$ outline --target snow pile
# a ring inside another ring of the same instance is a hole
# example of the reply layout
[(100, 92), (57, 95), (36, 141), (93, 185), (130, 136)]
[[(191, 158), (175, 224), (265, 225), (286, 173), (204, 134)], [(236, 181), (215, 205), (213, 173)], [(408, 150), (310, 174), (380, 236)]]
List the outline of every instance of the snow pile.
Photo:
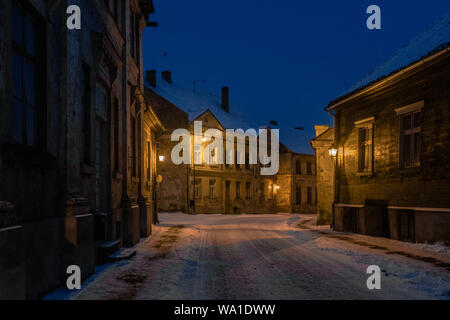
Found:
[(449, 12), (433, 26), (429, 29), (416, 37), (413, 41), (399, 50), (391, 57), (368, 75), (343, 94), (346, 95), (359, 89), (367, 86), (374, 82), (392, 74), (410, 65), (423, 59), (431, 54), (449, 46), (450, 42), (450, 12)]

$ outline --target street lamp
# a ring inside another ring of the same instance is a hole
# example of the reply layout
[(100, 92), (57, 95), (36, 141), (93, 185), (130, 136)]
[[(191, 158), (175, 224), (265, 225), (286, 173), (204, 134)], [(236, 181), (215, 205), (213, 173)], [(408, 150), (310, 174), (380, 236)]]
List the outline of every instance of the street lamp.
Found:
[(335, 146), (333, 146), (329, 149), (329, 153), (330, 157), (335, 158), (336, 158), (338, 150), (337, 149)]
[(159, 157), (159, 161), (162, 162), (166, 161), (165, 160), (165, 156), (161, 155)]

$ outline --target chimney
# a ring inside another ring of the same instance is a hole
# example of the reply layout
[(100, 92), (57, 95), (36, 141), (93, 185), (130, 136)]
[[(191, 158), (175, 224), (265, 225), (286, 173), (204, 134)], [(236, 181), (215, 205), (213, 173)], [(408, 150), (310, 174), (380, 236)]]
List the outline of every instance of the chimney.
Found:
[(171, 72), (169, 71), (163, 71), (162, 73), (162, 77), (166, 82), (167, 80), (167, 83), (171, 84), (172, 82)]
[(329, 128), (329, 126), (325, 125), (316, 125), (314, 126), (316, 133), (316, 137), (320, 136), (322, 134), (328, 130)]
[(145, 73), (145, 80), (148, 84), (154, 88), (156, 88), (156, 79), (157, 71), (152, 69), (153, 70), (147, 70)]
[(229, 113), (229, 88), (227, 87), (222, 87), (222, 103), (221, 107), (225, 112)]

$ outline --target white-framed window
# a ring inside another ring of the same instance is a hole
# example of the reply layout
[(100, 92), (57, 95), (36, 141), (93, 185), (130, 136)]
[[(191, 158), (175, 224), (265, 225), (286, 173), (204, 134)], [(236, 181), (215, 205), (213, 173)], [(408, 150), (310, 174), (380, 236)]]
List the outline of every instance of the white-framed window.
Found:
[(209, 164), (212, 165), (217, 165), (218, 163), (218, 152), (216, 147), (209, 152), (211, 154), (207, 155), (209, 156)]
[(194, 145), (194, 164), (201, 164), (203, 163), (202, 154), (202, 146), (200, 145)]
[(358, 130), (358, 172), (362, 173), (369, 172), (373, 172), (373, 135), (374, 121), (374, 117), (371, 117), (354, 123)]
[(420, 101), (413, 104), (395, 110), (400, 119), (400, 141), (399, 145), (400, 149), (399, 154), (399, 163), (402, 168), (420, 167), (420, 155), (422, 151), (422, 110), (424, 106), (424, 101)]
[(400, 158), (400, 163), (404, 168), (420, 166), (420, 159), (422, 136), (421, 122), (422, 122), (422, 111), (417, 111), (411, 113), (405, 114), (401, 116), (401, 130), (400, 151), (401, 149)]

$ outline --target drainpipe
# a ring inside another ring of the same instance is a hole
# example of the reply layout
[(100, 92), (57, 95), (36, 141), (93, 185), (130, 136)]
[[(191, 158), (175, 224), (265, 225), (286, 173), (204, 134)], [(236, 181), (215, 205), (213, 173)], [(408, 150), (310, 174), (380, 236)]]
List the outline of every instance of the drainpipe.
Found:
[[(334, 159), (335, 164), (334, 191), (334, 202), (332, 208), (332, 216), (331, 229), (335, 230), (335, 205), (339, 202), (340, 178), (340, 173), (338, 161), (339, 151), (336, 155), (336, 159)], [(339, 124), (336, 113), (333, 113), (331, 109), (326, 109), (330, 116), (332, 116), (334, 120), (334, 145), (336, 146), (337, 150), (339, 150), (338, 145), (339, 138), (338, 129)]]

